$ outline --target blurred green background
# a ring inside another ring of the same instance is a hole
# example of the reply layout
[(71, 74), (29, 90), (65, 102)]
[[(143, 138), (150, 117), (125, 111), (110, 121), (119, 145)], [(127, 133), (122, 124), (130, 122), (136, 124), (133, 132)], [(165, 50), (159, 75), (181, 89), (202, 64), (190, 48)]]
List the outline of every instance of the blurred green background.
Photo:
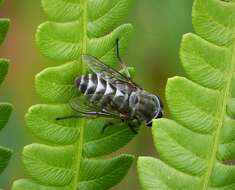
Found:
[[(41, 55), (36, 47), (34, 38), (36, 29), (38, 25), (47, 19), (42, 10), (39, 0), (6, 0), (0, 10), (0, 17), (11, 18), (11, 27), (4, 44), (0, 48), (0, 57), (11, 59), (11, 65), (6, 79), (0, 90), (0, 101), (7, 101), (13, 103), (14, 107), (14, 111), (7, 126), (0, 132), (0, 144), (14, 149), (14, 154), (9, 165), (0, 178), (0, 187), (6, 189), (10, 189), (12, 182), (17, 178), (28, 177), (21, 162), (21, 152), (24, 145), (37, 141), (26, 128), (24, 122), (24, 115), (29, 107), (34, 104), (43, 102), (37, 95), (34, 88), (34, 75), (45, 68), (49, 60)], [(126, 20), (134, 25), (135, 32), (125, 58), (128, 63), (136, 68), (136, 75), (135, 80), (147, 90), (160, 95), (165, 103), (164, 90), (166, 84), (167, 78), (177, 75), (184, 75), (180, 65), (178, 53), (182, 34), (192, 31), (191, 18), (192, 0), (133, 0), (133, 5)], [(120, 151), (133, 154), (137, 156), (158, 156), (152, 142), (151, 129), (143, 128), (137, 137), (128, 145)], [(136, 190), (141, 189), (138, 183), (135, 161), (131, 170), (122, 182), (112, 190)], [(165, 117), (169, 116), (167, 109)]]

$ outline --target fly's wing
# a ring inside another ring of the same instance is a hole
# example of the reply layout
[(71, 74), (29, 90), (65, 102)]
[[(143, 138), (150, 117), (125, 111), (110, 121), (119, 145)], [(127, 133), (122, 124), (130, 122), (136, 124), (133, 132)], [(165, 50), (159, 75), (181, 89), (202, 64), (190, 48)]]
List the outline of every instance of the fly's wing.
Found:
[(70, 105), (73, 110), (84, 114), (84, 113), (91, 112), (98, 112), (102, 111), (102, 108), (100, 108), (97, 106), (96, 106), (89, 102), (88, 98), (87, 98), (84, 96), (81, 96), (74, 98), (69, 101)]
[(131, 89), (134, 91), (140, 88), (137, 84), (123, 74), (119, 72), (107, 65), (103, 63), (95, 57), (87, 55), (83, 55), (82, 58), (83, 60), (94, 73), (96, 73), (100, 74), (101, 77), (107, 80), (114, 85), (119, 85), (119, 89), (120, 88), (124, 90)]
[(70, 105), (73, 110), (79, 113), (83, 116), (89, 116), (87, 117), (98, 116), (102, 117), (117, 118), (122, 118), (117, 113), (111, 110), (107, 111), (100, 107), (95, 105), (89, 101), (89, 99), (84, 96), (80, 96), (75, 98), (74, 98), (69, 101)]

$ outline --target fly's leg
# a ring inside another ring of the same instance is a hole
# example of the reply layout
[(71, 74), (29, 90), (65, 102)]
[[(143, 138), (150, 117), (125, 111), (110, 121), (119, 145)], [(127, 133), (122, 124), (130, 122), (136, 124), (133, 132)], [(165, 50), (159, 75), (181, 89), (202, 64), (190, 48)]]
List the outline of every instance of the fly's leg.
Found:
[[(131, 131), (132, 132), (135, 134), (138, 134), (138, 131), (136, 129), (137, 123), (131, 122), (127, 122), (127, 124), (129, 128)], [(111, 122), (109, 122), (105, 124), (102, 129), (101, 133), (104, 134), (104, 133), (107, 128), (112, 126), (113, 125), (115, 124)], [(125, 120), (123, 119), (120, 120), (123, 122), (125, 122)]]
[(81, 118), (82, 116), (75, 115), (71, 115), (71, 116), (62, 117), (58, 118), (56, 118), (57, 121), (62, 120), (72, 119)]
[(142, 123), (137, 120), (133, 120), (129, 122), (128, 123), (129, 128), (134, 134), (138, 134), (138, 129), (141, 124)]
[[(115, 124), (113, 122), (109, 122), (105, 124), (102, 129), (101, 133), (104, 134), (105, 130)], [(124, 120), (123, 116), (120, 115), (120, 118), (122, 122), (125, 122), (125, 118)]]
[(83, 112), (85, 113), (81, 113), (81, 115), (74, 115), (58, 118), (55, 119), (58, 120), (63, 120), (67, 119), (80, 118), (88, 117), (93, 118), (99, 116), (103, 117), (107, 117), (108, 115), (106, 113), (100, 112)]
[(119, 44), (119, 38), (117, 38), (116, 43), (116, 54), (119, 61), (122, 67), (125, 72), (125, 74), (130, 80), (131, 77), (127, 67), (127, 65), (123, 60), (120, 55)]

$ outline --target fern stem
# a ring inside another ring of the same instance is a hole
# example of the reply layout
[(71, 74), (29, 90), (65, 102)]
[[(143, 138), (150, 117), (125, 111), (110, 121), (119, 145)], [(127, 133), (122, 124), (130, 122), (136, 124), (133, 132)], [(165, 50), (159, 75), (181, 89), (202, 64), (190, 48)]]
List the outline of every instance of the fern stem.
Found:
[(209, 156), (208, 168), (207, 169), (206, 173), (203, 177), (202, 182), (202, 190), (207, 190), (209, 186), (210, 180), (216, 159), (216, 155), (218, 150), (219, 142), (220, 138), (221, 130), (223, 126), (224, 119), (226, 115), (226, 109), (227, 101), (230, 95), (230, 88), (232, 81), (233, 74), (235, 65), (235, 43), (234, 43), (231, 49), (232, 55), (230, 67), (227, 72), (227, 75), (225, 74), (228, 78), (226, 82), (226, 84), (224, 88), (221, 92), (221, 101), (220, 105), (218, 105), (217, 113), (217, 117), (219, 122), (219, 124), (213, 136), (213, 145), (211, 153)]
[[(79, 181), (80, 168), (82, 159), (83, 144), (84, 136), (84, 128), (86, 124), (86, 120), (82, 118), (79, 124), (80, 124), (80, 133), (79, 138), (75, 144), (75, 150), (76, 148), (75, 154), (76, 152), (75, 159), (75, 163), (76, 167), (75, 168), (75, 172), (73, 184), (72, 189), (75, 190), (79, 190), (78, 186), (77, 185), (77, 181)], [(82, 55), (86, 54), (87, 50), (87, 0), (80, 0), (80, 4), (82, 12), (82, 13), (80, 21), (81, 25), (81, 38), (80, 42), (81, 46), (80, 54)], [(81, 57), (80, 59), (80, 64), (82, 64), (82, 73), (85, 74), (86, 74), (87, 71), (86, 66)]]
[[(77, 186), (77, 182), (79, 179), (80, 168), (82, 157), (83, 142), (84, 134), (84, 127), (86, 124), (86, 123), (85, 119), (82, 119), (80, 123), (80, 134), (77, 143), (75, 143), (76, 153), (75, 163), (76, 165), (75, 169), (74, 184), (72, 189), (77, 190), (79, 190)], [(81, 46), (81, 51), (80, 53), (81, 55), (86, 54), (87, 44), (87, 4), (87, 0), (80, 0), (81, 10), (82, 8), (81, 25), (81, 38), (80, 42)], [(80, 58), (80, 62), (82, 65), (82, 73), (85, 74), (86, 72), (86, 66), (82, 59), (83, 58)]]
[[(81, 55), (82, 55), (86, 54), (87, 50), (87, 0), (80, 0), (81, 9), (82, 9), (81, 26), (82, 30), (81, 28), (81, 46), (82, 44), (81, 51)], [(86, 67), (85, 63), (84, 63), (81, 58), (82, 70), (83, 74), (87, 73), (86, 72)]]
[(75, 173), (73, 181), (72, 189), (75, 190), (79, 190), (77, 186), (77, 182), (79, 179), (79, 174), (82, 158), (83, 142), (84, 137), (84, 133), (85, 119), (82, 119), (80, 123), (80, 135), (78, 140), (75, 144), (76, 153), (75, 158), (75, 170), (74, 174)]

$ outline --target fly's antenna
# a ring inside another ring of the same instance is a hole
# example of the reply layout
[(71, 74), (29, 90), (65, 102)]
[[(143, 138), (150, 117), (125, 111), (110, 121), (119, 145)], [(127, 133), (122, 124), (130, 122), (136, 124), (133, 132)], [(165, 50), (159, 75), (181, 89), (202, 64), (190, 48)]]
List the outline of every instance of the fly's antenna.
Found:
[(116, 41), (116, 54), (119, 61), (122, 67), (125, 72), (125, 73), (128, 78), (132, 78), (130, 76), (130, 74), (128, 70), (127, 65), (123, 60), (120, 55), (119, 42), (119, 38), (117, 38)]

